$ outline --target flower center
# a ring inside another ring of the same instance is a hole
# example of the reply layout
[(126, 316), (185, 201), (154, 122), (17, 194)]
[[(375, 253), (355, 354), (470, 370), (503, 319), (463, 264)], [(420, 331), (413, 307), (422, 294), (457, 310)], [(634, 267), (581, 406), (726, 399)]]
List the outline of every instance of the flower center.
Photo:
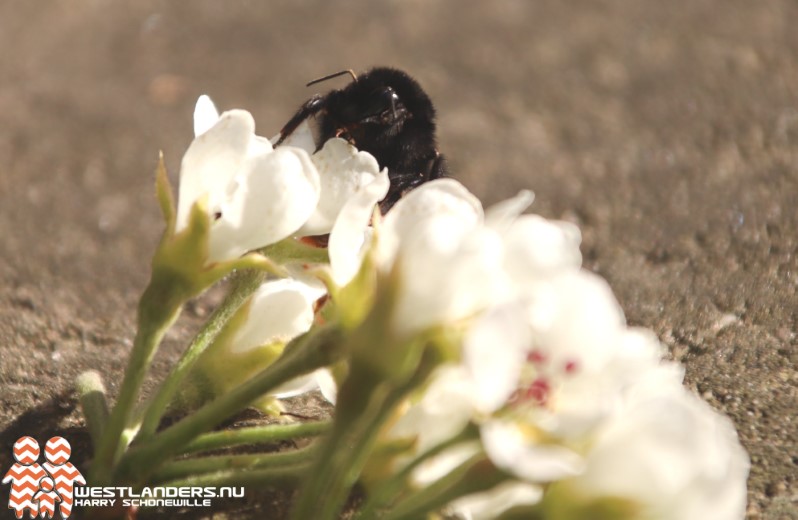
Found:
[(562, 361), (554, 361), (549, 353), (536, 347), (526, 354), (526, 364), (523, 370), (519, 386), (509, 399), (510, 404), (516, 407), (528, 406), (539, 407), (553, 407), (552, 397), (558, 385), (562, 383), (564, 379), (572, 377), (578, 373), (581, 365), (579, 359), (566, 359)]

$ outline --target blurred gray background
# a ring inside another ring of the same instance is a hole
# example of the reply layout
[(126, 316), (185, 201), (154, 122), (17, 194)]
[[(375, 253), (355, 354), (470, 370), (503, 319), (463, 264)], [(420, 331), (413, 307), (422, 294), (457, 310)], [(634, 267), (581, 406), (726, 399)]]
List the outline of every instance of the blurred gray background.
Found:
[[(192, 107), (198, 95), (207, 92), (221, 109), (240, 107), (252, 111), (260, 134), (273, 136), (304, 100), (315, 92), (343, 85), (344, 79), (305, 89), (306, 81), (341, 69), (388, 65), (402, 68), (419, 80), (438, 107), (440, 149), (449, 157), (452, 173), (488, 204), (530, 187), (537, 195), (532, 212), (577, 223), (582, 228), (585, 266), (609, 279), (631, 324), (651, 328), (687, 368), (689, 387), (734, 420), (752, 459), (749, 518), (798, 518), (798, 381), (796, 343), (796, 203), (798, 196), (798, 4), (791, 0), (553, 1), (400, 0), (377, 2), (272, 1), (119, 2), (96, 0), (38, 2), (0, 1), (0, 436), (0, 463), (10, 462), (10, 446), (18, 436), (69, 430), (77, 439), (81, 423), (69, 385), (81, 369), (100, 368), (114, 393), (134, 331), (134, 305), (147, 280), (149, 260), (163, 228), (154, 198), (153, 173), (158, 150), (163, 150), (174, 182), (181, 157), (192, 138)], [(197, 301), (169, 338), (154, 372), (161, 375), (214, 301)], [(250, 504), (253, 517), (262, 515), (261, 504)]]

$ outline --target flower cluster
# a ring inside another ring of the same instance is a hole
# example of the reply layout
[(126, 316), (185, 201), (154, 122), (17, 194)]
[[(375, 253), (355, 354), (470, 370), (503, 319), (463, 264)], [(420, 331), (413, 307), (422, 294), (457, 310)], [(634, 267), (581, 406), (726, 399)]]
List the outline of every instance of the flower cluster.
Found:
[(406, 196), (387, 216), (379, 236), (387, 263), (400, 261), (403, 273), (395, 317), (398, 330), (418, 331), (433, 324), (460, 328), (457, 360), (439, 365), (424, 387), (412, 394), (381, 441), (390, 444), (404, 438), (412, 448), (401, 453), (400, 466), (440, 445), (471, 424), (479, 428), (478, 442), (461, 443), (425, 460), (410, 475), (418, 487), (431, 485), (480, 452), (499, 470), (510, 477), (491, 489), (456, 499), (449, 507), (466, 518), (494, 518), (504, 510), (520, 506), (552, 516), (567, 503), (575, 518), (600, 518), (601, 508), (610, 508), (615, 518), (726, 519), (744, 517), (748, 458), (738, 441), (733, 424), (682, 387), (682, 367), (663, 360), (661, 346), (651, 332), (627, 327), (620, 307), (605, 280), (580, 268), (579, 231), (572, 225), (522, 213), (531, 198), (525, 193), (482, 212), (480, 204), (454, 180), (431, 182)]
[(318, 153), (314, 153), (310, 131), (306, 124), (299, 128), (283, 146), (275, 150), (268, 139), (255, 135), (253, 118), (247, 111), (232, 110), (220, 115), (208, 97), (199, 98), (195, 111), (195, 138), (182, 160), (177, 215), (177, 232), (187, 226), (192, 207), (200, 203), (210, 221), (208, 262), (233, 259), (249, 251), (275, 243), (290, 236), (320, 235), (330, 232), (339, 214), (352, 196), (374, 182), (387, 184), (387, 172), (379, 172), (376, 160), (368, 154), (359, 152), (341, 139), (330, 139)]
[[(359, 151), (341, 139), (331, 139), (317, 152), (307, 123), (303, 124), (276, 150), (267, 138), (255, 135), (253, 117), (244, 110), (232, 110), (220, 115), (209, 98), (203, 95), (197, 102), (194, 115), (195, 138), (182, 160), (176, 226), (177, 233), (187, 228), (191, 209), (200, 208), (209, 227), (206, 263), (232, 261), (244, 254), (289, 239), (328, 234), (337, 227), (329, 253), (338, 279), (351, 277), (357, 268), (359, 246), (364, 236), (353, 235), (350, 229), (365, 229), (375, 205), (387, 192), (389, 185), (387, 171), (380, 171), (377, 162), (371, 155)], [(227, 334), (222, 334), (200, 359), (194, 371), (194, 380), (182, 389), (183, 404), (193, 406), (227, 391), (274, 361), (289, 341), (310, 329), (314, 321), (314, 308), (326, 291), (319, 280), (302, 274), (302, 268), (292, 262), (283, 267), (290, 267), (297, 278), (267, 281), (253, 295), (249, 303), (229, 324)], [(328, 400), (335, 401), (335, 386), (327, 369), (321, 369), (312, 375), (301, 377), (273, 392), (273, 397), (287, 397), (319, 388)], [(273, 399), (265, 398), (257, 403), (264, 412), (282, 409)]]
[[(487, 209), (456, 179), (436, 179), (409, 192), (383, 216), (376, 207), (389, 189), (389, 177), (372, 156), (335, 137), (317, 149), (306, 123), (278, 146), (255, 134), (251, 114), (236, 109), (220, 115), (205, 95), (195, 109), (195, 138), (182, 160), (178, 204), (174, 212), (160, 194), (169, 225), (153, 270), (178, 274), (191, 296), (238, 267), (260, 267), (277, 276), (260, 284), (222, 320), (218, 330), (182, 360), (173, 387), (189, 367), (194, 371), (182, 393), (194, 406), (209, 402), (199, 413), (159, 435), (154, 432), (170, 392), (163, 389), (146, 415), (138, 437), (143, 445), (122, 461), (122, 476), (148, 475), (143, 459), (181, 454), (179, 443), (197, 437), (191, 426), (212, 427), (231, 406), (256, 405), (275, 412), (278, 398), (318, 389), (336, 406), (330, 430), (317, 442), (309, 467), (298, 466), (304, 476), (294, 518), (335, 518), (351, 488), (359, 481), (367, 492), (359, 518), (418, 518), (437, 511), (467, 519), (490, 518), (727, 520), (744, 517), (748, 460), (731, 422), (682, 387), (682, 367), (663, 359), (663, 349), (651, 331), (629, 328), (607, 282), (581, 268), (580, 231), (574, 225), (524, 213), (534, 198), (527, 191)], [(325, 248), (307, 246), (302, 238), (328, 234)]]

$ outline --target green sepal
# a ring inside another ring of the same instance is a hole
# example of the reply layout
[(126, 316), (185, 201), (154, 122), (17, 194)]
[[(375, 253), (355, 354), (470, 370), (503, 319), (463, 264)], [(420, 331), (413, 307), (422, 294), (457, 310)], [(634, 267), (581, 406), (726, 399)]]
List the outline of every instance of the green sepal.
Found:
[(156, 169), (156, 194), (160, 208), (166, 224), (166, 228), (164, 236), (171, 236), (174, 232), (176, 221), (176, 215), (175, 204), (172, 187), (169, 180), (164, 162), (163, 152), (160, 150), (158, 163)]
[(301, 240), (291, 237), (276, 242), (257, 251), (270, 258), (277, 263), (283, 265), (292, 262), (311, 264), (329, 264), (329, 258), (328, 249), (324, 247), (317, 247), (305, 244)]
[(161, 290), (170, 290), (172, 297), (185, 301), (198, 294), (233, 271), (239, 269), (253, 268), (265, 271), (284, 278), (288, 274), (286, 270), (264, 255), (254, 252), (232, 260), (210, 263), (208, 261), (211, 220), (207, 206), (207, 197), (201, 197), (191, 207), (186, 228), (176, 233), (176, 215), (173, 194), (161, 155), (156, 172), (156, 192), (160, 207), (166, 223), (166, 228), (152, 261), (152, 282), (160, 282)]
[[(231, 344), (237, 331), (249, 318), (250, 301), (244, 304), (228, 322), (212, 344), (202, 353), (191, 370), (178, 395), (177, 403), (181, 408), (194, 409), (233, 389), (273, 363), (282, 353), (285, 348), (285, 342), (276, 341), (249, 349), (244, 352), (231, 352)], [(276, 399), (270, 396), (264, 396), (251, 405), (269, 415), (277, 416), (282, 410)]]
[(345, 328), (352, 329), (358, 326), (365, 318), (374, 303), (378, 283), (377, 279), (378, 275), (372, 251), (368, 251), (365, 255), (359, 270), (350, 282), (346, 285), (337, 289), (336, 293), (330, 292), (337, 304), (339, 320)]

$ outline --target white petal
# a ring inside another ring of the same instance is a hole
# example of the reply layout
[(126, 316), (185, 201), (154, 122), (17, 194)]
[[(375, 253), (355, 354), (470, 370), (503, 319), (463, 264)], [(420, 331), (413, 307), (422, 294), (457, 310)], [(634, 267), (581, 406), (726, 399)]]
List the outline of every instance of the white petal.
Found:
[(523, 215), (509, 225), (504, 235), (507, 252), (507, 269), (509, 274), (516, 282), (525, 286), (550, 278), (560, 272), (579, 269), (582, 260), (579, 248), (581, 236), (578, 228), (568, 223), (550, 221), (536, 215)]
[(623, 313), (607, 282), (598, 276), (583, 270), (563, 274), (550, 279), (534, 294), (535, 298), (529, 310), (529, 317), (536, 343), (544, 349), (554, 367), (563, 367), (568, 363), (574, 361), (579, 363), (579, 369), (597, 373), (615, 354), (619, 339), (626, 327)]
[(373, 181), (379, 173), (379, 167), (375, 157), (365, 152), (360, 152), (341, 138), (329, 139), (320, 151), (312, 155), (311, 159), (319, 173), (321, 190), (319, 203), (314, 213), (297, 234), (301, 236), (326, 234), (330, 232), (340, 211), (351, 197)]
[(281, 279), (264, 283), (252, 296), (249, 305), (248, 318), (237, 331), (231, 343), (230, 352), (235, 353), (245, 352), (253, 348), (278, 341), (286, 342), (309, 329), (313, 322), (314, 317), (313, 306), (316, 300), (323, 295), (324, 291), (291, 279)]
[(228, 203), (220, 209), (221, 217), (214, 222), (211, 232), (209, 257), (210, 261), (234, 258), (250, 250), (271, 244), (289, 236), (302, 226), (313, 212), (318, 202), (319, 194), (319, 183), (318, 174), (306, 153), (300, 149), (280, 147), (271, 153), (250, 158), (244, 166)]
[(458, 499), (450, 504), (450, 509), (469, 520), (490, 520), (494, 519), (509, 509), (516, 506), (531, 505), (538, 503), (542, 497), (543, 492), (541, 487), (523, 482), (509, 481), (498, 485), (490, 490), (465, 496)]
[(453, 365), (444, 365), (435, 371), (428, 386), (425, 390), (421, 401), (412, 406), (391, 428), (390, 436), (394, 438), (415, 438), (417, 452), (423, 452), (459, 433), (466, 425), (473, 414), (473, 387), (461, 366)]
[(450, 178), (445, 178), (431, 181), (412, 191), (402, 198), (393, 208), (390, 212), (391, 216), (386, 218), (386, 226), (394, 225), (392, 221), (402, 222), (406, 219), (413, 221), (428, 216), (446, 214), (467, 215), (475, 222), (482, 222), (483, 212), (481, 202), (459, 182)]
[(393, 259), (401, 241), (414, 235), (416, 226), (432, 217), (449, 217), (453, 223), (457, 221), (459, 230), (472, 229), (483, 221), (483, 211), (480, 201), (461, 184), (453, 179), (436, 179), (424, 184), (403, 197), (387, 214), (383, 223), (380, 244), (380, 256), (388, 263)]
[(518, 386), (519, 379), (525, 359), (525, 354), (531, 340), (530, 333), (525, 321), (522, 309), (516, 306), (504, 305), (494, 309), (477, 319), (468, 332), (463, 345), (463, 362), (475, 384), (475, 405), (483, 412), (491, 412), (502, 406)]
[(562, 446), (551, 444), (542, 444), (527, 434), (516, 424), (502, 421), (495, 420), (486, 423), (481, 428), (481, 436), (486, 453), (494, 464), (498, 467), (506, 470), (529, 482), (549, 482), (578, 474), (582, 471), (584, 464), (581, 457), (576, 453)]
[(319, 389), (328, 402), (335, 404), (335, 399), (337, 395), (337, 387), (330, 371), (326, 368), (322, 368), (288, 382), (280, 386), (271, 393), (274, 397), (281, 398), (289, 398)]
[(320, 391), (326, 400), (332, 404), (336, 404), (338, 389), (337, 384), (330, 370), (325, 368), (317, 370), (314, 374), (315, 379)]
[(269, 394), (281, 399), (289, 398), (316, 390), (319, 387), (313, 373), (301, 376), (281, 385)]
[(211, 99), (206, 95), (201, 95), (196, 102), (194, 113), (194, 132), (196, 138), (214, 126), (219, 121), (219, 114)]
[(247, 152), (248, 157), (251, 158), (260, 155), (266, 154), (271, 152), (273, 148), (269, 140), (263, 137), (259, 136), (253, 136), (249, 144)]
[[(288, 146), (300, 148), (304, 150), (309, 154), (314, 154), (317, 148), (314, 136), (307, 119), (306, 119), (279, 145), (282, 146)], [(271, 144), (276, 144), (280, 137), (279, 133), (270, 140)]]
[(749, 460), (739, 442), (731, 421), (713, 411), (708, 405), (677, 385), (673, 391), (633, 403), (629, 409), (607, 425), (598, 435), (587, 457), (586, 472), (572, 481), (582, 491), (591, 496), (612, 496), (629, 498), (641, 503), (645, 516), (674, 520), (715, 520), (743, 518), (745, 512), (746, 488)]
[(401, 295), (394, 318), (394, 325), (399, 332), (409, 334), (429, 326), (463, 318), (493, 303), (495, 296), (505, 290), (500, 281), (505, 279), (502, 273), (503, 246), (497, 233), (482, 226), (483, 214), (480, 202), (459, 183), (452, 179), (439, 179), (425, 184), (406, 195), (388, 212), (380, 229), (380, 236), (377, 245), (377, 264), (384, 270), (391, 270), (395, 260), (400, 262), (402, 281)]
[(207, 196), (209, 210), (212, 214), (224, 198), (230, 183), (244, 163), (251, 138), (254, 134), (254, 120), (248, 112), (241, 110), (232, 110), (224, 113), (215, 125), (204, 133), (195, 138), (183, 158), (181, 165), (178, 206), (177, 211), (177, 232), (185, 227), (191, 207), (200, 197)]
[(498, 231), (503, 231), (507, 228), (531, 205), (534, 200), (534, 193), (528, 190), (521, 190), (516, 196), (498, 203), (485, 210), (485, 221), (486, 225)]
[(460, 444), (449, 449), (438, 455), (427, 460), (416, 468), (411, 474), (411, 478), (414, 484), (419, 487), (425, 487), (446, 476), (459, 466), (470, 458), (480, 452), (479, 442), (472, 442), (470, 443)]
[(330, 234), (328, 249), (334, 281), (341, 286), (346, 285), (359, 270), (363, 254), (363, 248), (369, 229), (369, 225), (376, 203), (387, 195), (389, 187), (389, 178), (386, 170), (382, 170), (372, 182), (357, 192), (345, 203), (338, 216)]
[(409, 334), (433, 325), (447, 323), (468, 317), (500, 300), (506, 290), (506, 286), (502, 268), (503, 252), (501, 240), (496, 233), (484, 227), (476, 228), (453, 215), (445, 214), (431, 218), (427, 218), (415, 226), (414, 233), (403, 239), (399, 258), (401, 265), (402, 286), (394, 317), (394, 325), (398, 332)]

